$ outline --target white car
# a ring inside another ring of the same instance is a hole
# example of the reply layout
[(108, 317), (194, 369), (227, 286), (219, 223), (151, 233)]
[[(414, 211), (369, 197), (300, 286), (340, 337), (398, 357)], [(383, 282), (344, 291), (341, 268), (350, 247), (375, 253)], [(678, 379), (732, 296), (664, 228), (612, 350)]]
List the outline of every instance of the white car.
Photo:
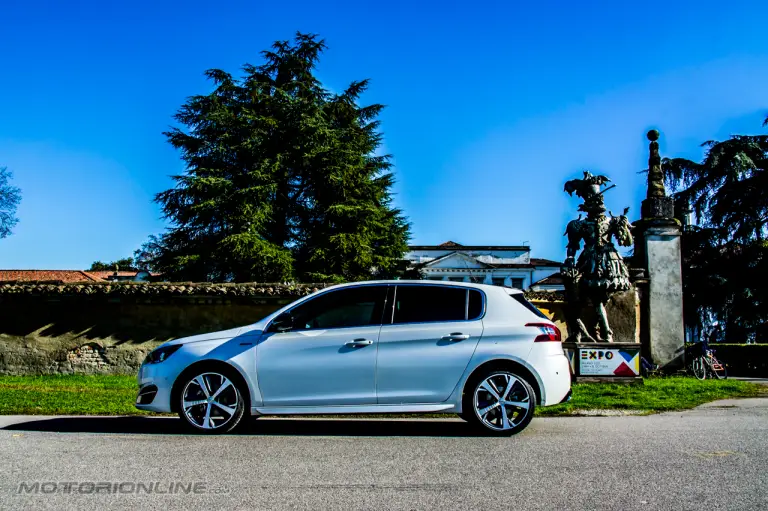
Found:
[(252, 325), (170, 341), (151, 352), (139, 370), (136, 408), (159, 412), (176, 412), (193, 429), (208, 433), (231, 432), (245, 415), (416, 413), (422, 412), (456, 414), (492, 434), (511, 435), (524, 429), (532, 419), (536, 406), (556, 405), (570, 397), (570, 365), (562, 349), (560, 330), (515, 289), (479, 284), (400, 280), (351, 283), (326, 288), (300, 299)]

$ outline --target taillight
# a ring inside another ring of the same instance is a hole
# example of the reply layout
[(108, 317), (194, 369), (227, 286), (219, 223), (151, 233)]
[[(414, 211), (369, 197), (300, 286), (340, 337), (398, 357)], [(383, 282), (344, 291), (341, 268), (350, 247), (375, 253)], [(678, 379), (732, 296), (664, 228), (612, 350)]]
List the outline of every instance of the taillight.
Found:
[(561, 332), (556, 326), (546, 323), (527, 323), (525, 327), (534, 327), (539, 329), (540, 333), (534, 340), (534, 342), (561, 342)]

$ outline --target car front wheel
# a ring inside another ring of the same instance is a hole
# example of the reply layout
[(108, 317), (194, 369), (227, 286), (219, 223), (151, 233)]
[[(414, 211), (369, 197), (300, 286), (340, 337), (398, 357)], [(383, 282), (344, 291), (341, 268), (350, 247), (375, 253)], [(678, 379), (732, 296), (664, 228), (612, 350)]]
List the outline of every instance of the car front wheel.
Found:
[(508, 436), (518, 433), (527, 427), (533, 417), (536, 404), (536, 398), (533, 389), (523, 378), (508, 370), (495, 370), (483, 374), (473, 379), (464, 396), (462, 418), (493, 435)]
[(216, 369), (212, 371), (194, 371), (184, 377), (182, 389), (180, 396), (179, 415), (189, 427), (199, 432), (213, 434), (229, 432), (236, 428), (242, 419), (244, 412), (244, 402), (241, 392), (230, 373)]

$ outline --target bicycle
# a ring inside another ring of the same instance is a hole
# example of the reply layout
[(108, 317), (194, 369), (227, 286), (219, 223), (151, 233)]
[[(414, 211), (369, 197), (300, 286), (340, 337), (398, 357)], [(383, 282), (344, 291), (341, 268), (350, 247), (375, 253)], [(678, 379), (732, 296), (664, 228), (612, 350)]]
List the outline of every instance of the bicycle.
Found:
[(641, 356), (640, 360), (641, 364), (640, 370), (641, 372), (641, 376), (646, 377), (650, 376), (655, 375), (659, 368), (659, 364), (653, 364), (646, 359), (646, 358)]
[(713, 379), (727, 379), (727, 371), (726, 366), (717, 359), (714, 354), (714, 350), (708, 347), (706, 340), (687, 347), (687, 357), (690, 361), (688, 365), (689, 370), (698, 380), (704, 380), (709, 377)]

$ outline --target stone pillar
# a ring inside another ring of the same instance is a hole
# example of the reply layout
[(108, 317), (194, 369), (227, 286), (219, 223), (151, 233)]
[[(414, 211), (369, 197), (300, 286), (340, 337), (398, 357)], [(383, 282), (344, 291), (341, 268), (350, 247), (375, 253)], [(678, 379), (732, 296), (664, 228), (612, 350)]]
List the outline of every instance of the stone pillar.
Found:
[(646, 135), (650, 141), (650, 150), (647, 198), (641, 203), (642, 219), (635, 223), (635, 255), (644, 268), (648, 281), (647, 291), (644, 295), (643, 324), (646, 335), (640, 336), (648, 343), (645, 350), (655, 364), (667, 369), (673, 369), (683, 364), (684, 341), (683, 300), (681, 256), (681, 225), (674, 217), (674, 198), (666, 196), (658, 146), (659, 131), (652, 130)]

